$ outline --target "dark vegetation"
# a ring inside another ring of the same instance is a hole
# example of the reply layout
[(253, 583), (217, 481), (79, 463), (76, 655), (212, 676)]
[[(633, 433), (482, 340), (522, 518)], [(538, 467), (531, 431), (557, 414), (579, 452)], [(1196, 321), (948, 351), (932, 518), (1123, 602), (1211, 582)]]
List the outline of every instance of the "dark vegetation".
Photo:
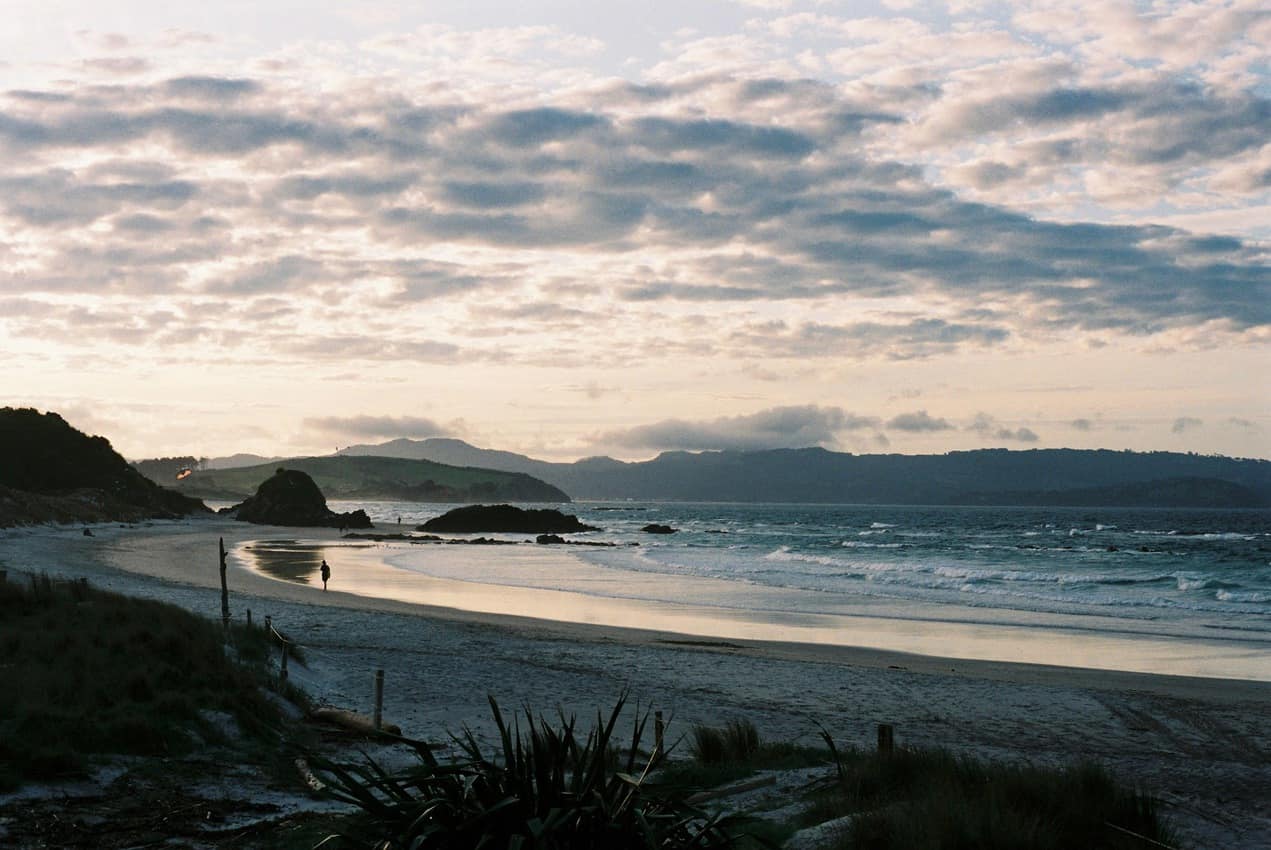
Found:
[(555, 464), (508, 452), (481, 449), (455, 439), (436, 438), (420, 441), (398, 440), (378, 446), (351, 446), (346, 452), (416, 458), (526, 473), (565, 490), (576, 499), (599, 499), (886, 504), (1124, 505), (1174, 507), (1263, 507), (1271, 505), (1271, 461), (1167, 452), (1055, 449), (1015, 451), (988, 449), (933, 455), (855, 455), (814, 448), (759, 451), (665, 452), (652, 460), (628, 463), (605, 457)]
[(842, 850), (899, 850), (911, 848), (976, 848), (980, 850), (1062, 850), (1080, 847), (1089, 850), (1141, 850), (1145, 847), (1174, 845), (1176, 841), (1157, 813), (1155, 800), (1141, 793), (1121, 788), (1106, 770), (1090, 762), (1060, 769), (996, 764), (937, 750), (899, 749), (891, 753), (838, 751), (826, 735), (836, 767), (835, 781), (817, 793), (803, 818), (808, 825), (855, 813), (833, 846)]
[(147, 518), (171, 518), (208, 510), (200, 501), (160, 487), (127, 464), (104, 437), (86, 435), (66, 423), (59, 415), (26, 408), (1, 408), (0, 413), (0, 527), (39, 522), (108, 521), (131, 521)]
[(364, 510), (336, 514), (328, 508), (325, 497), (312, 478), (302, 471), (278, 468), (272, 476), (260, 484), (253, 496), (226, 511), (239, 520), (259, 524), (305, 527), (329, 527), (363, 529), (373, 526)]
[[(500, 500), (530, 502), (569, 502), (566, 493), (529, 475), (484, 469), (463, 468), (426, 461), (379, 457), (334, 456), (288, 459), (284, 466), (307, 473), (328, 498), (345, 500), (372, 499), (443, 502), (463, 502)], [(181, 492), (206, 498), (238, 501), (254, 493), (258, 485), (272, 474), (277, 463), (235, 468), (197, 470), (174, 485)]]
[(562, 513), (553, 509), (523, 509), (507, 504), (494, 505), (472, 505), (451, 510), (418, 526), (416, 531), (449, 533), (509, 532), (533, 534), (552, 534), (593, 531), (598, 529), (580, 522), (576, 516)]
[[(390, 774), (371, 761), (355, 767), (315, 758), (332, 796), (358, 806), (363, 816), (346, 824), (342, 846), (386, 848), (586, 848), (777, 847), (800, 828), (852, 815), (824, 839), (836, 850), (908, 850), (912, 848), (996, 850), (1138, 850), (1155, 842), (1177, 846), (1150, 797), (1121, 788), (1105, 770), (1090, 763), (1059, 769), (1002, 765), (953, 755), (943, 750), (840, 751), (827, 735), (822, 748), (762, 743), (752, 723), (736, 720), (719, 728), (695, 727), (689, 736), (692, 759), (672, 761), (640, 749), (648, 715), (634, 718), (632, 734), (619, 742), (614, 731), (624, 703), (582, 735), (572, 717), (551, 722), (528, 711), (510, 724), (491, 700), (502, 750), (487, 756), (470, 733), (456, 738), (458, 758), (440, 761), (429, 745), (413, 742), (420, 766)], [(807, 787), (804, 811), (792, 821), (772, 821), (753, 816), (713, 817), (689, 801), (767, 787), (770, 783), (748, 779), (759, 772), (821, 766), (831, 774)]]
[(651, 792), (645, 781), (662, 759), (662, 754), (644, 755), (638, 750), (648, 716), (636, 718), (630, 737), (619, 741), (616, 728), (626, 699), (621, 697), (607, 718), (598, 716), (592, 728), (583, 735), (573, 717), (561, 717), (554, 723), (527, 710), (522, 720), (507, 721), (492, 698), (491, 706), (500, 735), (501, 751), (488, 756), (470, 733), (455, 737), (459, 758), (444, 762), (437, 759), (429, 745), (413, 741), (420, 765), (391, 776), (372, 762), (362, 766), (342, 766), (329, 760), (314, 759), (335, 797), (363, 809), (365, 820), (358, 828), (344, 832), (345, 846), (419, 850), (474, 848), (587, 848), (621, 850), (736, 847), (739, 840), (731, 822), (704, 814), (677, 794)]
[[(230, 718), (245, 741), (254, 742), (265, 753), (279, 750), (280, 706), (265, 691), (277, 687), (267, 670), (269, 646), (264, 630), (232, 626), (228, 646), (222, 626), (174, 606), (100, 591), (81, 581), (54, 581), (43, 575), (22, 581), (12, 573), (0, 585), (0, 661), (4, 686), (0, 690), (0, 789), (10, 789), (25, 780), (55, 780), (83, 775), (95, 755), (179, 756), (212, 745), (228, 743), (224, 718)], [(282, 692), (291, 701), (304, 701), (301, 693), (285, 687)]]

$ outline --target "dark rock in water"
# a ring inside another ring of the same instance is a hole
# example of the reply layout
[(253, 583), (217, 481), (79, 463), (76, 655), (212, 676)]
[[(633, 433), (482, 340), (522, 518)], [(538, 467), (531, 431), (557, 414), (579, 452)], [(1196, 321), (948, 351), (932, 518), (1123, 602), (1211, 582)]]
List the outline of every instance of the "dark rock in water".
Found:
[(441, 542), (443, 538), (433, 535), (424, 535), (397, 533), (365, 533), (350, 532), (343, 535), (343, 539), (381, 541), (401, 541), (411, 543), (432, 543)]
[(238, 520), (261, 524), (309, 527), (372, 528), (372, 522), (363, 510), (340, 514), (331, 511), (327, 506), (325, 498), (311, 477), (302, 471), (281, 469), (260, 485), (255, 495), (229, 510)]
[(646, 533), (655, 534), (671, 534), (676, 533), (677, 529), (671, 527), (666, 525), (658, 524), (650, 524), (643, 527), (641, 530)]
[(536, 537), (536, 544), (562, 544), (566, 543), (565, 539), (555, 534), (541, 534)]
[(87, 528), (83, 528), (83, 536), (90, 537), (95, 536), (91, 529)]
[(554, 509), (522, 509), (509, 505), (473, 505), (454, 509), (417, 527), (416, 531), (454, 533), (509, 532), (536, 534), (582, 532), (599, 530), (579, 522), (576, 516), (564, 514)]

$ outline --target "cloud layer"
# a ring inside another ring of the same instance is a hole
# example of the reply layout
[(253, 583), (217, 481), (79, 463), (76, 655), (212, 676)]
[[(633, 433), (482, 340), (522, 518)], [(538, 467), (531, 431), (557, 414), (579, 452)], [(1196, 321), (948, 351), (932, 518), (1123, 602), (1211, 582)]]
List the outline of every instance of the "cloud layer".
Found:
[[(1137, 10), (1112, 0), (1040, 1), (1012, 5), (891, 3), (870, 16), (808, 0), (737, 3), (726, 27), (664, 28), (643, 48), (553, 22), (480, 29), (418, 21), (332, 42), (279, 43), (252, 53), (245, 41), (175, 28), (160, 35), (75, 30), (73, 54), (14, 66), (0, 108), (0, 333), (47, 375), (71, 374), (86, 361), (122, 373), (141, 363), (180, 370), (213, 358), (276, 376), (395, 375), (446, 383), (456, 398), (495, 398), (500, 374), (552, 373), (543, 385), (624, 386), (608, 376), (639, 370), (647, 387), (714, 384), (743, 373), (772, 387), (794, 374), (815, 390), (756, 402), (742, 395), (716, 418), (660, 407), (641, 428), (619, 428), (618, 394), (587, 393), (607, 414), (579, 414), (572, 438), (596, 433), (631, 449), (832, 444), (846, 435), (874, 441), (944, 437), (1033, 445), (1043, 438), (1026, 423), (1043, 420), (987, 398), (941, 417), (920, 410), (856, 417), (840, 372), (848, 366), (881, 375), (935, 363), (995, 364), (1045, 349), (1123, 357), (1263, 348), (1271, 337), (1271, 110), (1264, 62), (1271, 15), (1254, 0), (1201, 0)], [(354, 437), (429, 436), (437, 423), (404, 415), (405, 397), (383, 419), (310, 416), (312, 429)], [(1070, 434), (1099, 431), (1077, 405), (1048, 417)], [(1198, 428), (1194, 417), (1180, 417), (1171, 434), (1258, 432), (1257, 428)], [(1244, 407), (1203, 412), (1211, 424), (1247, 418)], [(1179, 403), (1154, 411), (1166, 434)], [(546, 407), (536, 429), (559, 426)]]

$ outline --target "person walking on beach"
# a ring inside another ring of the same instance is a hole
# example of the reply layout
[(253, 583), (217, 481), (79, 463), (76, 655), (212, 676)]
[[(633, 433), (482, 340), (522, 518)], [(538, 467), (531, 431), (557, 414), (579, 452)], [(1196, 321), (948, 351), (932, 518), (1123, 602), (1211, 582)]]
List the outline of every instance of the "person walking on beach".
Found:
[(325, 559), (323, 559), (321, 565), (320, 572), (323, 585), (323, 590), (327, 591), (327, 583), (331, 574), (331, 570)]

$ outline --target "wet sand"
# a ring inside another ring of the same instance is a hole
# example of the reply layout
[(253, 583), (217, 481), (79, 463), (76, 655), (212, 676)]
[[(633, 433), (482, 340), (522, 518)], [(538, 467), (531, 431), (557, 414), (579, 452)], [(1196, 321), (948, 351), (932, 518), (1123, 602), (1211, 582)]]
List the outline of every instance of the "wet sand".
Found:
[[(1059, 764), (1087, 757), (1103, 762), (1126, 781), (1160, 796), (1183, 838), (1194, 847), (1271, 848), (1271, 683), (1197, 678), (963, 659), (828, 644), (706, 638), (690, 629), (677, 633), (468, 611), (339, 592), (342, 565), (335, 564), (331, 587), (265, 577), (237, 564), (229, 572), (233, 616), (266, 616), (307, 650), (309, 668), (293, 668), (293, 678), (321, 700), (359, 710), (369, 709), (374, 669), (386, 670), (385, 715), (412, 736), (439, 739), (466, 724), (489, 735), (487, 693), (506, 706), (560, 707), (587, 716), (607, 708), (624, 688), (642, 705), (663, 710), (672, 720), (672, 737), (700, 724), (748, 717), (765, 739), (816, 742), (819, 722), (842, 743), (869, 746), (878, 722), (893, 722), (900, 745), (943, 746), (992, 758)], [(228, 549), (258, 539), (336, 538), (335, 532), (268, 529), (218, 519), (155, 524), (139, 528), (94, 527), (95, 537), (83, 537), (78, 527), (0, 531), (0, 568), (87, 577), (100, 587), (172, 602), (216, 618), (220, 611), (217, 537), (224, 537)], [(300, 562), (297, 575), (308, 575), (309, 564)]]

